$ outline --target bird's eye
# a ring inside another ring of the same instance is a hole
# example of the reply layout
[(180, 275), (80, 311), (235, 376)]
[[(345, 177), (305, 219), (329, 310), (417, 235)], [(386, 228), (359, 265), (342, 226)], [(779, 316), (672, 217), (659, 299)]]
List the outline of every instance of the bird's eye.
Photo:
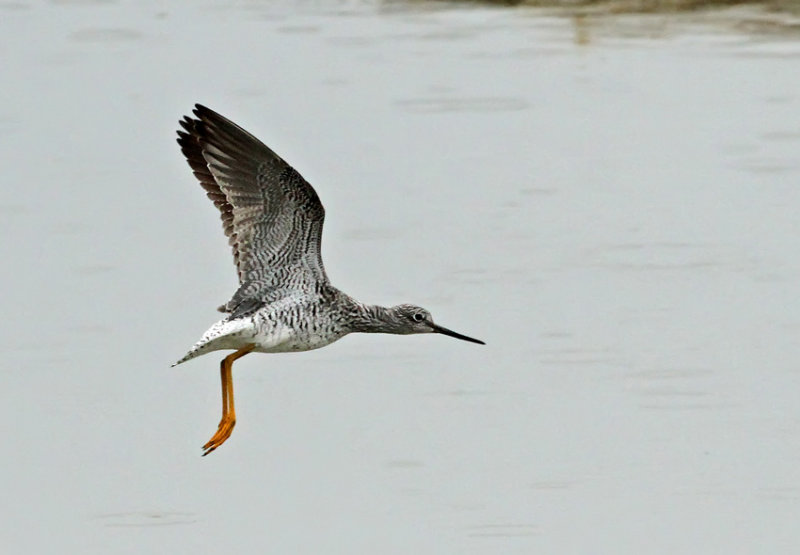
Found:
[(416, 322), (422, 322), (424, 319), (424, 315), (420, 313), (415, 313), (412, 318)]

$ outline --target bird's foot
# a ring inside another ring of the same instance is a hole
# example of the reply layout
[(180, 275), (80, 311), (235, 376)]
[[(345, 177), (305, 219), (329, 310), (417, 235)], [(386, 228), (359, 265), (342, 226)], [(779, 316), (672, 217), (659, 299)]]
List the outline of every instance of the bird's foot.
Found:
[(204, 452), (202, 456), (206, 456), (225, 442), (231, 435), (236, 422), (235, 414), (231, 413), (223, 417), (219, 424), (218, 429), (208, 442), (203, 447)]

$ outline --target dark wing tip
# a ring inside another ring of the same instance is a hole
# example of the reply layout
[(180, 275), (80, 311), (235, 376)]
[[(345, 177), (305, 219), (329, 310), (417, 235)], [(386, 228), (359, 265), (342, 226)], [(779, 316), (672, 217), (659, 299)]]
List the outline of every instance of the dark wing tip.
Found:
[(195, 145), (197, 140), (196, 121), (188, 116), (184, 116), (179, 122), (180, 127), (177, 131), (177, 142), (181, 148), (182, 152), (186, 155), (187, 153), (187, 149), (192, 149)]
[[(185, 116), (179, 121), (179, 125), (187, 132), (191, 133), (193, 130), (196, 121), (189, 116)], [(181, 130), (178, 130), (179, 135), (180, 134)]]
[(178, 129), (177, 134), (178, 136), (176, 140), (181, 147), (183, 147), (188, 144), (192, 142), (192, 137), (190, 133)]
[(213, 110), (200, 103), (196, 103), (193, 110), (193, 114), (199, 119), (205, 121), (230, 121), (220, 114)]
[[(199, 153), (198, 139), (193, 129), (189, 129), (185, 131), (179, 129), (177, 132), (177, 138), (176, 140), (182, 152), (191, 166), (191, 161), (196, 158)], [(202, 155), (200, 155), (200, 159), (202, 159)]]

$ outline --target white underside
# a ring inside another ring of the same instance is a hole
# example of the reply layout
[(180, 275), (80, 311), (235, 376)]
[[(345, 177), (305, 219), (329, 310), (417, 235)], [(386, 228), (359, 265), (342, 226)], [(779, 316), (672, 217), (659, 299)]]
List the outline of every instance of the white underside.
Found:
[(202, 337), (185, 356), (173, 365), (177, 365), (209, 352), (228, 349), (237, 350), (255, 344), (254, 352), (271, 353), (307, 351), (323, 347), (341, 338), (344, 334), (336, 336), (307, 333), (298, 333), (291, 327), (279, 323), (264, 333), (255, 326), (252, 317), (233, 320), (220, 320), (209, 328)]

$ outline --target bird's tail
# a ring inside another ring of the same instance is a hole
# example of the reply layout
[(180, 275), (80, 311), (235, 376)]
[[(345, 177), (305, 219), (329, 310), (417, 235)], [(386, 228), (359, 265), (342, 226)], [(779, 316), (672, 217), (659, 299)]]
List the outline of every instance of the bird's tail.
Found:
[(171, 367), (174, 367), (200, 355), (201, 354), (200, 349), (193, 348), (185, 355), (180, 359), (171, 365)]
[(241, 347), (240, 341), (235, 341), (232, 336), (236, 336), (241, 332), (249, 327), (249, 321), (243, 319), (235, 320), (223, 319), (216, 323), (206, 331), (202, 338), (180, 359), (171, 366), (173, 367), (209, 352), (224, 349), (235, 349)]

